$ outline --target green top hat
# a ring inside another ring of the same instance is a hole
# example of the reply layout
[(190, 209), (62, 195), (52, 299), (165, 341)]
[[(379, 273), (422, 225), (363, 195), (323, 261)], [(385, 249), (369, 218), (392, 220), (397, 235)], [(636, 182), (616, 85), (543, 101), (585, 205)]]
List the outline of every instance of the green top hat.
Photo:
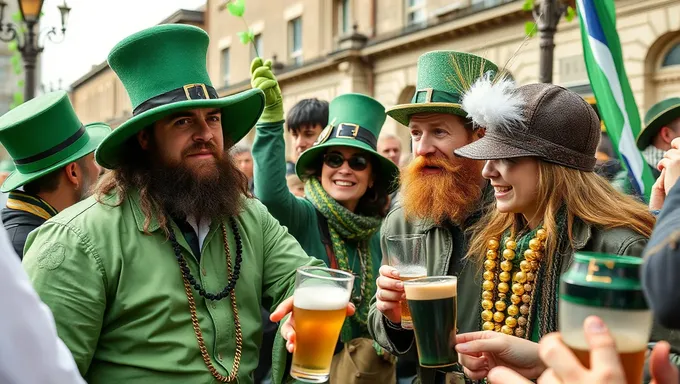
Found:
[(16, 170), (9, 175), (0, 188), (2, 192), (11, 191), (81, 158), (94, 151), (101, 142), (111, 131), (110, 127), (101, 123), (97, 123), (84, 126), (76, 115), (65, 91), (57, 91), (40, 96), (17, 107), (0, 117), (0, 142), (6, 149), (16, 165)]
[(417, 80), (416, 91), (410, 104), (397, 105), (387, 110), (387, 114), (403, 125), (408, 125), (412, 115), (419, 113), (441, 113), (458, 115), (464, 117), (468, 114), (461, 108), (462, 97), (477, 79), (491, 71), (490, 75), (495, 75), (498, 70), (497, 66), (490, 61), (475, 55), (454, 51), (432, 51), (419, 56), (417, 67)]
[(378, 161), (380, 169), (374, 169), (374, 175), (385, 178), (383, 181), (391, 194), (398, 186), (396, 181), (399, 174), (399, 169), (394, 163), (377, 152), (377, 140), (385, 120), (385, 109), (383, 105), (373, 98), (360, 94), (344, 94), (333, 99), (329, 105), (329, 125), (322, 131), (314, 145), (301, 154), (296, 164), (296, 172), (303, 181), (309, 176), (309, 172), (316, 168), (320, 162), (323, 155), (329, 147), (342, 146), (358, 148), (372, 154)]
[(672, 98), (666, 99), (655, 104), (649, 109), (645, 116), (645, 126), (639, 134), (637, 140), (637, 147), (641, 150), (646, 149), (651, 143), (652, 138), (657, 134), (662, 127), (670, 123), (677, 118), (680, 118), (680, 98), (676, 97)]
[(227, 97), (219, 98), (217, 91), (213, 88), (206, 69), (206, 58), (209, 38), (205, 31), (195, 26), (171, 24), (157, 26), (143, 30), (126, 38), (114, 47), (108, 57), (108, 63), (124, 85), (133, 106), (133, 117), (121, 125), (103, 142), (95, 153), (97, 162), (104, 167), (111, 169), (116, 168), (125, 152), (125, 144), (128, 139), (160, 119), (179, 111), (204, 108), (219, 108), (222, 112), (222, 125), (226, 143), (237, 143), (255, 125), (264, 108), (264, 93), (258, 89), (252, 89)]

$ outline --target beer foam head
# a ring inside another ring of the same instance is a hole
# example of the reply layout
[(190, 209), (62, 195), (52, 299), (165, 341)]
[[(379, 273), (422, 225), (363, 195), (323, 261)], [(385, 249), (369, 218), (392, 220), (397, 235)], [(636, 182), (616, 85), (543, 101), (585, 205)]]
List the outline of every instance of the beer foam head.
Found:
[(298, 308), (310, 310), (336, 310), (346, 308), (348, 304), (350, 292), (342, 287), (328, 286), (316, 286), (298, 287), (294, 293), (294, 306)]
[[(636, 332), (632, 330), (618, 331), (610, 330), (614, 338), (617, 352), (622, 353), (627, 353), (638, 352), (646, 349), (649, 338), (644, 332)], [(574, 349), (588, 351), (590, 348), (583, 331), (575, 330), (568, 332), (563, 332), (561, 336), (566, 345)]]
[(404, 282), (404, 286), (407, 300), (432, 300), (450, 298), (457, 295), (457, 279), (433, 279), (431, 280), (422, 281), (414, 280)]

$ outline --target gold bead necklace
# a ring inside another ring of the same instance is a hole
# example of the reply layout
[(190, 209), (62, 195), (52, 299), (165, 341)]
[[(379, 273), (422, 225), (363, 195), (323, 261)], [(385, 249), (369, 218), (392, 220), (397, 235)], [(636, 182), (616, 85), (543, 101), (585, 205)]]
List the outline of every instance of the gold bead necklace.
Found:
[[(481, 300), (482, 311), (483, 329), (499, 332), (524, 338), (527, 334), (527, 327), (534, 291), (536, 277), (543, 255), (547, 233), (545, 229), (541, 228), (536, 231), (535, 237), (530, 240), (528, 249), (523, 252), (524, 258), (519, 264), (520, 270), (513, 275), (513, 261), (516, 257), (517, 245), (513, 238), (508, 238), (505, 242), (505, 247), (502, 253), (503, 262), (498, 263), (498, 254), (500, 244), (498, 238), (493, 238), (488, 241), (486, 257), (484, 264), (482, 302)], [(508, 292), (512, 292), (510, 296), (510, 305), (506, 302)], [(500, 265), (501, 272), (497, 273), (498, 264)], [(510, 283), (512, 275), (512, 282), (512, 287)]]

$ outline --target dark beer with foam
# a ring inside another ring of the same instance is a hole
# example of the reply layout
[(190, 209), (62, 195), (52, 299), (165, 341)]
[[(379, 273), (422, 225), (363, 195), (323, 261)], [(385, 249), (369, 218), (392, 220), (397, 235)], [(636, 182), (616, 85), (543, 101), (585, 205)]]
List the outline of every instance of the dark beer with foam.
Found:
[(449, 367), (457, 364), (457, 354), (455, 349), (457, 306), (457, 277), (443, 276), (441, 277), (429, 277), (404, 281), (407, 302), (410, 310), (415, 335), (419, 358), (420, 366), (431, 368), (438, 368)]

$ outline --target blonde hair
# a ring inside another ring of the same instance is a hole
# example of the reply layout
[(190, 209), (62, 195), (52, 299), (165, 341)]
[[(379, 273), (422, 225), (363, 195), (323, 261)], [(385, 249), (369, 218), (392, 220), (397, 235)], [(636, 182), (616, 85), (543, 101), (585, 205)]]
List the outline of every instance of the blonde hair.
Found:
[[(595, 173), (582, 171), (539, 160), (539, 178), (536, 198), (539, 203), (538, 212), (543, 212), (543, 227), (547, 232), (545, 255), (554, 255), (558, 247), (559, 231), (556, 220), (559, 209), (566, 206), (566, 229), (570, 246), (574, 248), (573, 227), (574, 219), (578, 218), (587, 224), (607, 229), (623, 227), (628, 228), (646, 237), (650, 237), (656, 219), (648, 210), (647, 206), (630, 196), (624, 195), (614, 189), (606, 180)], [(500, 213), (493, 204), (488, 210), (481, 220), (470, 229), (473, 233), (472, 240), (466, 257), (477, 259), (480, 265), (485, 261), (488, 240), (493, 237), (499, 238), (508, 229), (513, 237), (519, 232), (527, 228), (527, 220), (520, 213)], [(549, 256), (546, 260), (548, 271), (552, 268), (553, 258)]]

